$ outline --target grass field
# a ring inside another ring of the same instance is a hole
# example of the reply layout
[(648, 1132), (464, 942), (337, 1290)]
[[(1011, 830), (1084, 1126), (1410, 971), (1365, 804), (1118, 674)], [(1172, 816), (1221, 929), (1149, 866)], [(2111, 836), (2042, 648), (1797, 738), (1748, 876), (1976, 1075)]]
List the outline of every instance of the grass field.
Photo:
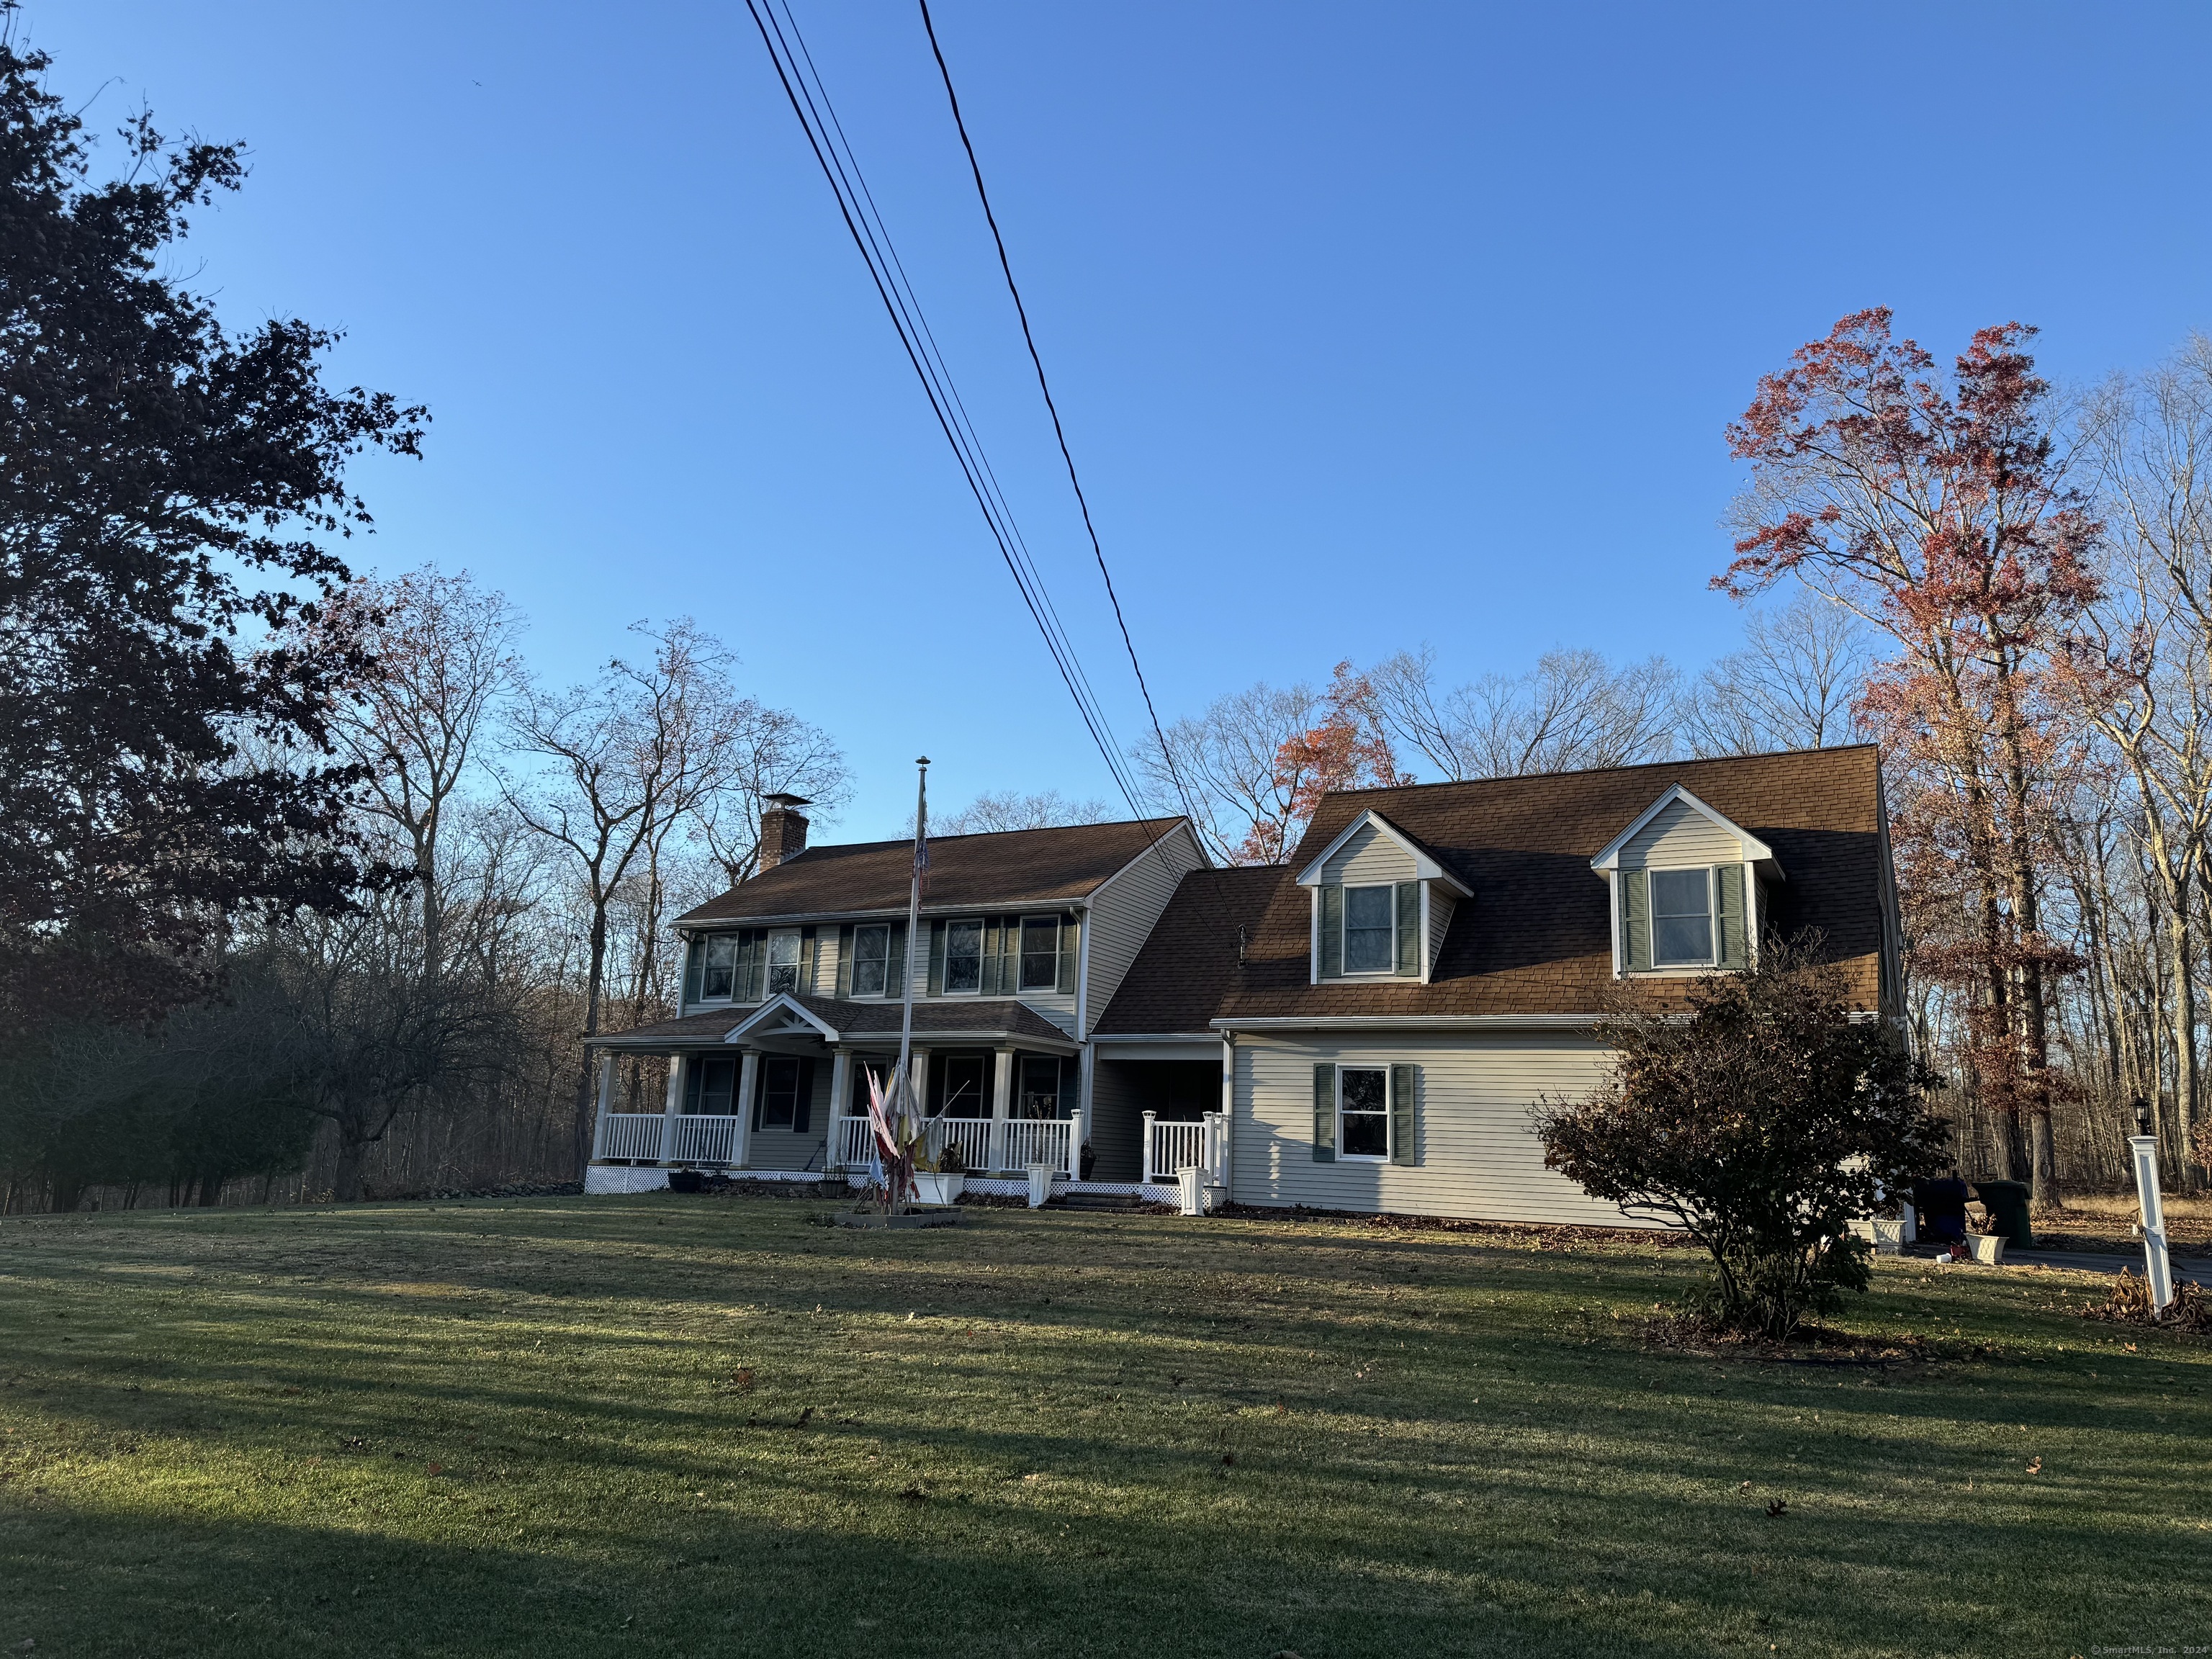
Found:
[(884, 1237), (823, 1228), (808, 1202), (656, 1196), (0, 1220), (0, 1655), (764, 1654), (1552, 1655), (2090, 1655), (2100, 1648), (2212, 1644), (2212, 1346), (2075, 1318), (2094, 1280), (1886, 1264), (1847, 1323), (1936, 1344), (1932, 1364), (1814, 1364), (1701, 1358), (1645, 1346), (1640, 1321), (1696, 1271), (1687, 1251), (1330, 1224), (981, 1211), (959, 1231)]

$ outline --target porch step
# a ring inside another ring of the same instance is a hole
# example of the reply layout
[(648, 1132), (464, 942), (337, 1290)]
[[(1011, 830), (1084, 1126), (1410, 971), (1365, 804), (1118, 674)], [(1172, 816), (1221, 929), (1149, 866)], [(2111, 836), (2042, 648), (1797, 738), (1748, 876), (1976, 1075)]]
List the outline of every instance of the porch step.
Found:
[(1095, 1212), (1143, 1212), (1147, 1206), (1147, 1200), (1137, 1194), (1068, 1191), (1063, 1191), (1048, 1200), (1046, 1207)]

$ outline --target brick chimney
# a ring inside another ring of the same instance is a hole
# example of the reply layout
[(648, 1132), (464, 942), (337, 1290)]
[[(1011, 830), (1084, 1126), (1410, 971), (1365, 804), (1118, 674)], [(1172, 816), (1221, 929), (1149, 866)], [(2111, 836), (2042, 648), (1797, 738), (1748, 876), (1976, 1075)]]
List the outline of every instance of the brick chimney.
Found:
[(805, 850), (810, 820), (798, 809), (811, 804), (809, 799), (783, 793), (765, 795), (760, 820), (761, 833), (757, 868), (764, 872)]

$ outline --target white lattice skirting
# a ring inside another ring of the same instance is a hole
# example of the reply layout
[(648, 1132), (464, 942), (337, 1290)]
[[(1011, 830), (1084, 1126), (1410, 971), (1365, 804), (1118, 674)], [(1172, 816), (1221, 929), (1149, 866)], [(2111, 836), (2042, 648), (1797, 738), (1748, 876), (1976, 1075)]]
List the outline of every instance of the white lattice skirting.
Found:
[[(593, 1164), (587, 1166), (584, 1186), (586, 1195), (632, 1194), (666, 1189), (670, 1172), (667, 1169), (647, 1166)], [(1137, 1182), (1074, 1182), (1055, 1177), (1052, 1188), (1054, 1194), (1075, 1193), (1138, 1196), (1148, 1201), (1170, 1205), (1179, 1202), (1176, 1186)], [(829, 1177), (817, 1171), (749, 1170), (733, 1169), (715, 1172), (724, 1178), (743, 1181), (778, 1181), (845, 1185), (844, 1177)], [(988, 1195), (1026, 1198), (1029, 1188), (1025, 1179), (1000, 1179), (970, 1176), (964, 1189)]]

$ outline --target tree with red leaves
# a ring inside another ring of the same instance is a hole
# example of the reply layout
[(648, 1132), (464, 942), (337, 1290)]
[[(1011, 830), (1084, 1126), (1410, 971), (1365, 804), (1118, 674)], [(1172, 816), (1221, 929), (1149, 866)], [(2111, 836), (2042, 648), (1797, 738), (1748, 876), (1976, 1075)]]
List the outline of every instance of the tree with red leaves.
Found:
[(1411, 784), (1414, 777), (1399, 771), (1392, 746), (1377, 715), (1375, 690), (1368, 678), (1346, 659), (1338, 662), (1321, 703), (1325, 714), (1320, 723), (1291, 736), (1276, 749), (1273, 782), (1288, 810), (1273, 820), (1255, 821), (1239, 854), (1240, 863), (1280, 863), (1326, 793), (1340, 789)]
[(2035, 331), (2014, 322), (1978, 331), (1947, 378), (1913, 340), (1893, 338), (1886, 307), (1844, 318), (1826, 338), (1800, 348), (1788, 369), (1764, 377), (1751, 407), (1728, 431), (1733, 454), (1753, 464), (1731, 566), (1713, 585), (1744, 599), (1793, 574), (1848, 605), (1896, 642), (1899, 652), (1870, 676), (1863, 713), (1887, 749), (1897, 793), (1893, 832), (1917, 899), (1912, 967), (1967, 993), (1967, 1069), (1983, 1099), (2029, 1139), (2027, 1160), (2038, 1206), (2057, 1201), (2050, 1108), (2059, 1083), (2048, 1066), (2051, 981), (2079, 964), (2042, 928), (2041, 891), (2054, 845), (2050, 829), (2056, 788), (2075, 759), (2051, 671), (2055, 651), (2100, 590), (2087, 556), (2101, 529), (2067, 476), (2049, 421), (2050, 391), (2024, 347)]

